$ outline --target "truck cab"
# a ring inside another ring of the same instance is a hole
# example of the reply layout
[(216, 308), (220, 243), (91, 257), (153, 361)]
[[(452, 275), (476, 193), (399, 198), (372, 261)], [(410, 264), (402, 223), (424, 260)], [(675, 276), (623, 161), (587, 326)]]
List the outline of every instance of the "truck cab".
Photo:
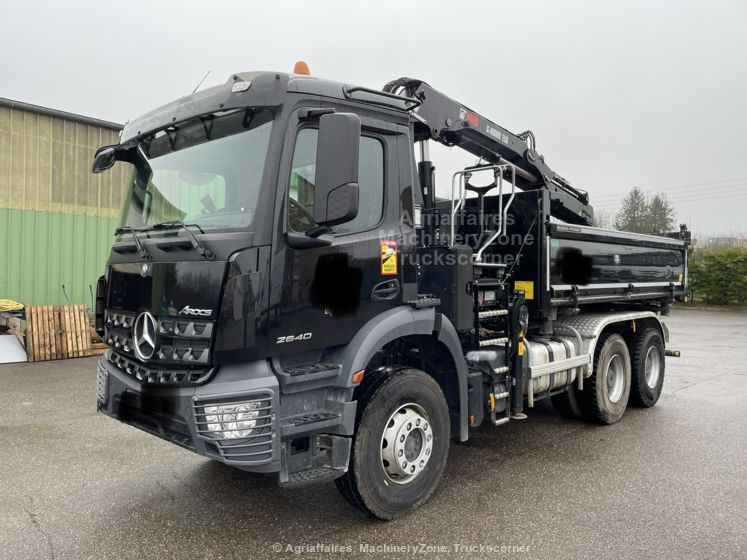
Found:
[[(131, 167), (131, 180), (105, 274), (99, 279), (96, 303), (97, 329), (109, 347), (97, 364), (97, 408), (104, 414), (204, 456), (248, 471), (277, 473), (282, 487), (297, 487), (333, 479), (350, 502), (384, 520), (400, 516), (426, 501), (441, 477), (451, 438), (467, 441), (470, 429), (488, 420), (495, 425), (526, 417), (523, 410), (541, 398), (553, 398), (559, 410), (609, 424), (619, 420), (630, 398), (650, 407), (658, 398), (663, 378), (666, 330), (659, 317), (686, 288), (686, 240), (620, 237), (582, 224), (563, 225), (550, 218), (561, 207), (563, 216), (589, 216), (592, 208), (566, 183), (554, 178), (554, 188), (538, 189), (528, 183), (543, 174), (501, 150), (478, 149), (484, 164), (455, 174), (452, 199), (436, 200), (426, 143), (434, 140), (453, 145), (482, 145), (461, 133), (480, 130), (479, 116), (455, 103), (453, 124), (435, 127), (420, 82), (403, 84), (407, 92), (378, 91), (300, 74), (253, 72), (232, 75), (226, 82), (161, 107), (127, 124), (117, 145), (102, 147), (94, 157), (93, 172), (103, 172), (117, 164)], [(497, 192), (474, 187), (472, 177), (481, 173), (491, 179)], [(533, 137), (519, 141), (526, 162), (534, 156)], [(623, 270), (613, 260), (622, 253), (628, 261)], [(489, 216), (498, 217), (498, 225), (482, 225)], [(507, 255), (524, 259), (510, 267)], [(518, 213), (509, 226), (508, 207)], [(528, 232), (539, 242), (526, 246)], [(479, 225), (464, 220), (476, 214)]]

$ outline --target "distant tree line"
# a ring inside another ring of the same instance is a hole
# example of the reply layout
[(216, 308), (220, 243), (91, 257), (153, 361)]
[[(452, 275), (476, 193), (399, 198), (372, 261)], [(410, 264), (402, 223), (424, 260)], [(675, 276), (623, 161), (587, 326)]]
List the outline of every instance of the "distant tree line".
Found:
[[(700, 302), (720, 305), (747, 304), (747, 248), (739, 247), (699, 248), (694, 242), (689, 251), (689, 282), (693, 297)], [(623, 199), (621, 207), (613, 217), (612, 212), (603, 210), (595, 213), (595, 226), (606, 228), (613, 227), (617, 230), (658, 235), (663, 235), (676, 230), (676, 213), (670, 201), (662, 194), (649, 195), (639, 188), (634, 186)]]

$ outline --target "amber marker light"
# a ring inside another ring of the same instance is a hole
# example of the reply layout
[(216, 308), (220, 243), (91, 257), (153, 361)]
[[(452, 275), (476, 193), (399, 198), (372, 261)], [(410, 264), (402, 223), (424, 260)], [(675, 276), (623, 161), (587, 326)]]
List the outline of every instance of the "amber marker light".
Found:
[(306, 62), (302, 61), (297, 61), (294, 66), (293, 73), (302, 75), (306, 75), (310, 76), (310, 71), (308, 66)]

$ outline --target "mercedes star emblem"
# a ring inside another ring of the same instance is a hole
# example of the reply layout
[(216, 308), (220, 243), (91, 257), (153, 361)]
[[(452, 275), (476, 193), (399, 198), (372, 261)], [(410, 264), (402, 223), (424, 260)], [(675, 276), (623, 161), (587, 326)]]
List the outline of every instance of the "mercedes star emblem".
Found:
[(133, 340), (134, 352), (139, 359), (144, 362), (152, 358), (156, 350), (156, 342), (157, 322), (154, 316), (148, 311), (144, 311), (136, 317), (133, 327)]

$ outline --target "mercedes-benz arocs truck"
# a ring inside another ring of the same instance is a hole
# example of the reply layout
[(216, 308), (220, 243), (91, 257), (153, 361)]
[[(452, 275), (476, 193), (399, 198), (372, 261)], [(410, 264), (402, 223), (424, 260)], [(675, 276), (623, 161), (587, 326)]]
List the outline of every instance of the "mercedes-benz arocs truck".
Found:
[[(628, 405), (653, 406), (662, 391), (668, 331), (661, 318), (687, 290), (687, 230), (663, 237), (595, 229), (588, 195), (552, 170), (537, 150), (532, 131), (515, 134), (419, 80), (402, 78), (376, 90), (294, 73), (252, 72), (232, 75), (226, 82), (170, 103), (126, 124), (118, 144), (99, 148), (93, 160), (95, 174), (122, 164), (131, 170), (121, 221), (96, 298), (96, 328), (109, 347), (98, 363), (97, 408), (102, 413), (206, 457), (252, 472), (277, 473), (281, 487), (296, 487), (332, 479), (349, 502), (382, 519), (393, 519), (425, 503), (440, 480), (451, 440), (466, 441), (475, 427), (524, 419), (538, 400), (549, 398), (561, 413), (605, 424), (619, 421)], [(435, 170), (428, 153), (432, 141), (468, 151), (478, 163), (448, 173), (449, 196), (435, 196)]]

